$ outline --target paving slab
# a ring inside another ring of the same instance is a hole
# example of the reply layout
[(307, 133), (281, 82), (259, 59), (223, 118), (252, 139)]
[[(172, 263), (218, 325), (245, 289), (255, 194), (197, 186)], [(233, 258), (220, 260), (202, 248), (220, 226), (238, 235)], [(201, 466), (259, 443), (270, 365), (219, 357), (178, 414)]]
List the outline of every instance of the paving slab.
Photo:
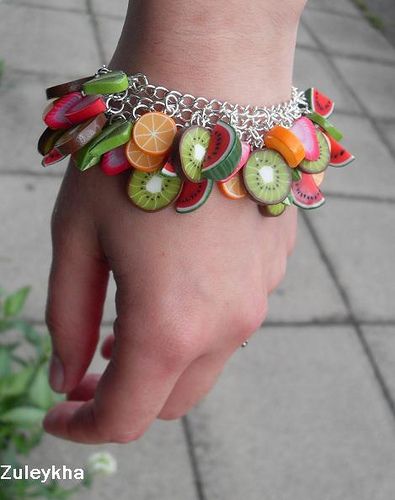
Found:
[[(333, 121), (345, 135), (342, 144), (357, 158), (354, 162), (342, 168), (329, 167), (326, 174), (325, 180), (321, 187), (324, 194), (332, 192), (354, 195), (376, 196), (380, 198), (395, 198), (393, 184), (387, 180), (392, 177), (394, 170), (394, 159), (389, 152), (383, 142), (381, 136), (372, 125), (369, 119), (336, 114), (336, 108), (333, 117)], [(395, 148), (395, 136), (391, 140)]]
[(341, 299), (316, 248), (314, 243), (302, 218), (299, 217), (298, 237), (295, 252), (289, 259), (286, 278), (272, 294), (269, 299), (269, 310), (267, 321), (272, 322), (290, 322), (299, 321), (303, 322), (314, 321), (343, 321), (347, 316), (347, 312)]
[(316, 42), (307, 30), (303, 24), (299, 24), (297, 36), (297, 46), (310, 47), (316, 48), (317, 46)]
[(322, 9), (326, 11), (331, 11), (343, 14), (346, 14), (356, 16), (361, 16), (360, 11), (356, 8), (354, 4), (348, 0), (336, 0), (335, 2), (332, 0), (308, 0), (307, 9), (311, 8), (314, 9)]
[[(45, 433), (42, 443), (34, 451), (26, 462), (33, 467), (49, 467), (53, 464), (60, 466), (64, 464), (71, 468), (84, 468), (89, 456), (96, 452), (105, 451), (111, 453), (117, 461), (117, 472), (114, 476), (97, 478), (91, 490), (81, 490), (85, 493), (77, 495), (80, 500), (111, 500), (115, 498), (122, 500), (149, 500), (153, 499), (170, 500), (196, 500), (195, 486), (188, 451), (181, 420), (168, 422), (157, 420), (152, 425), (149, 430), (142, 438), (135, 442), (122, 445), (114, 444), (86, 445), (64, 441)], [(107, 364), (97, 352), (91, 365), (89, 372), (101, 373)], [(65, 488), (70, 488), (75, 481), (66, 480), (61, 482)], [(102, 340), (107, 333), (104, 328), (101, 335)], [(45, 331), (43, 324), (39, 329)]]
[(207, 498), (211, 500), (263, 500), (373, 500), (387, 500), (395, 496), (395, 449), (394, 445), (395, 427), (394, 420), (380, 394), (370, 366), (352, 330), (338, 327), (302, 328), (265, 328), (253, 337), (248, 348), (239, 350), (233, 357), (212, 393), (190, 415), (196, 452)]
[(120, 36), (122, 31), (123, 23), (123, 19), (117, 19), (102, 17), (98, 17), (97, 20), (99, 34), (104, 50), (106, 61), (106, 63), (109, 62), (115, 50)]
[(314, 86), (332, 98), (336, 102), (337, 109), (349, 112), (360, 112), (360, 108), (349, 91), (346, 86), (334, 73), (327, 63), (325, 56), (319, 51), (304, 49), (299, 47), (296, 51), (294, 70), (294, 79), (295, 85), (301, 89), (305, 89)]
[(373, 325), (369, 326), (363, 326), (362, 330), (377, 363), (388, 387), (389, 387), (393, 401), (395, 401), (395, 366), (394, 362), (395, 358), (395, 325), (389, 326), (378, 326)]
[(41, 8), (46, 8), (64, 10), (71, 10), (86, 11), (86, 2), (83, 0), (28, 0), (5, 0), (1, 3), (17, 4), (25, 6), (27, 4), (31, 6), (35, 6)]
[[(51, 259), (50, 218), (61, 179), (48, 177), (0, 175), (0, 217), (2, 222), (0, 226), (0, 266), (1, 286), (10, 291), (26, 285), (32, 285), (33, 289), (26, 308), (26, 316), (36, 321), (42, 321), (44, 317), (48, 273)], [(114, 320), (113, 303), (109, 302), (105, 312), (105, 317), (110, 321)], [(115, 295), (113, 290), (109, 296)]]
[[(60, 13), (55, 10), (38, 9), (21, 5), (0, 4), (0, 18), (8, 21), (0, 24), (0, 32), (1, 48), (6, 64), (13, 68), (26, 71), (48, 73), (84, 75), (89, 74), (97, 68), (100, 64), (91, 22), (87, 13), (65, 12)], [(20, 34), (23, 29), (23, 36)]]
[(311, 10), (306, 10), (303, 19), (314, 34), (318, 37), (320, 41), (329, 52), (334, 52), (350, 56), (365, 56), (392, 61), (395, 62), (395, 51), (392, 45), (383, 37), (381, 33), (372, 27), (362, 18), (354, 18), (338, 14), (334, 14)]
[(94, 13), (100, 15), (104, 15), (124, 17), (126, 14), (128, 4), (128, 0), (113, 0), (110, 2), (107, 0), (92, 0), (92, 5)]
[[(109, 477), (98, 477), (91, 490), (85, 490), (76, 497), (82, 500), (112, 500), (116, 498), (120, 500), (147, 500), (151, 499), (172, 500), (196, 500), (196, 494), (182, 428), (180, 421), (170, 422), (156, 421), (144, 437), (137, 442), (121, 445), (112, 444), (98, 445), (82, 445), (65, 441), (46, 435), (39, 447), (35, 449), (28, 462), (33, 467), (49, 468), (53, 464), (60, 466), (64, 464), (71, 468), (84, 468), (89, 456), (94, 453), (104, 451), (111, 453), (117, 461), (118, 467), (116, 474)], [(63, 481), (64, 488), (68, 488), (72, 485), (72, 481)]]
[(55, 78), (38, 75), (25, 75), (21, 77), (20, 73), (6, 68), (0, 86), (0, 112), (3, 122), (7, 124), (3, 129), (0, 138), (0, 148), (2, 153), (0, 157), (0, 172), (29, 172), (39, 175), (63, 175), (67, 162), (65, 161), (44, 169), (40, 163), (42, 158), (37, 151), (37, 140), (45, 128), (42, 119), (42, 114), (47, 102), (45, 96), (45, 88), (62, 82)]
[(393, 229), (395, 225), (395, 212), (393, 204), (375, 202), (328, 199), (326, 208), (308, 214), (309, 219), (320, 239), (324, 248), (335, 268), (340, 281), (350, 299), (354, 314), (358, 319), (370, 321), (384, 320), (394, 320), (395, 273), (393, 262), (395, 247), (395, 242)]
[(371, 115), (377, 118), (395, 118), (395, 66), (357, 60), (338, 58), (334, 57), (334, 61), (346, 82), (356, 91)]

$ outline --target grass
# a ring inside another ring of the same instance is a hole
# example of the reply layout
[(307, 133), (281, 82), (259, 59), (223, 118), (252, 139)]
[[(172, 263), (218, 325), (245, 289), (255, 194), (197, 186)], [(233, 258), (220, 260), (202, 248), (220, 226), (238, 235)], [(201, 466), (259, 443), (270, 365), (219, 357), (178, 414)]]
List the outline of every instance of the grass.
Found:
[(365, 0), (353, 0), (354, 4), (360, 9), (364, 16), (370, 24), (373, 27), (378, 30), (382, 32), (384, 32), (385, 28), (385, 24), (381, 17), (373, 13), (370, 9)]

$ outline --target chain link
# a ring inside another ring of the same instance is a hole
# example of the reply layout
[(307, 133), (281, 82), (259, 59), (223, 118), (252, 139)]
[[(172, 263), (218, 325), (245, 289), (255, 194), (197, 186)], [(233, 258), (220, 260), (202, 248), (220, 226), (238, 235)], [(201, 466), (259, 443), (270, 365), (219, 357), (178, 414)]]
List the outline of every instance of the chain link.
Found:
[[(240, 139), (247, 142), (254, 148), (260, 148), (264, 145), (263, 134), (276, 125), (281, 125), (288, 128), (308, 110), (308, 105), (303, 93), (298, 91), (297, 87), (292, 87), (290, 100), (279, 104), (267, 107), (243, 106), (220, 101), (216, 99), (209, 100), (204, 97), (196, 97), (190, 94), (184, 94), (176, 90), (170, 90), (165, 87), (150, 84), (147, 76), (142, 73), (138, 73), (129, 76), (129, 88), (123, 93), (106, 95), (107, 113), (111, 120), (121, 118), (135, 120), (145, 113), (152, 111), (162, 111), (172, 117), (180, 128), (196, 125), (212, 128), (219, 119), (227, 122), (234, 127)], [(105, 67), (101, 67), (96, 74), (104, 74), (110, 71)]]

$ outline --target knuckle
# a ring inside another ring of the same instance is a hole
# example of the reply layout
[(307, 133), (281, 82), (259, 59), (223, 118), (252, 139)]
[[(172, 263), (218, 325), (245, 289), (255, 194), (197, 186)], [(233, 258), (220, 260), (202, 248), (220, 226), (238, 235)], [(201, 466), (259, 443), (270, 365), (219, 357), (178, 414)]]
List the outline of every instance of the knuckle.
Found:
[(162, 410), (158, 416), (159, 419), (164, 420), (170, 421), (171, 420), (175, 420), (179, 419), (183, 417), (187, 414), (187, 410), (183, 410), (175, 408), (164, 408), (166, 409)]
[(257, 303), (244, 309), (238, 320), (238, 327), (236, 337), (237, 343), (243, 342), (247, 338), (259, 328), (260, 328), (265, 319), (267, 315), (268, 309), (267, 299), (263, 298), (261, 301), (257, 301)]
[(107, 440), (110, 442), (120, 444), (124, 444), (136, 441), (141, 438), (144, 434), (145, 433), (145, 429), (140, 429), (142, 430), (136, 430), (128, 432), (124, 432), (124, 433), (117, 431), (110, 435), (111, 437)]

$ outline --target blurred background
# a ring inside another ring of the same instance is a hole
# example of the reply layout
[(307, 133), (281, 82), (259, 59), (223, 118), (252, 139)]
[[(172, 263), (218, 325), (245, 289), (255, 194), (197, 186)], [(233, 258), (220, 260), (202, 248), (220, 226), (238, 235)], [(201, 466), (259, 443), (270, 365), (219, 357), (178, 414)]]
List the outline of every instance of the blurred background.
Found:
[[(358, 159), (343, 171), (332, 169), (322, 187), (327, 200), (324, 209), (301, 214), (297, 248), (289, 263), (287, 278), (271, 298), (269, 319), (251, 340), (249, 347), (235, 354), (212, 393), (184, 419), (171, 422), (157, 421), (140, 441), (126, 445), (82, 446), (46, 436), (26, 461), (37, 467), (64, 464), (80, 467), (95, 450), (109, 450), (119, 465), (115, 475), (95, 481), (93, 488), (76, 496), (83, 499), (184, 500), (392, 500), (395, 496), (395, 209), (395, 6), (393, 0), (310, 0), (299, 29), (294, 82), (300, 89), (315, 86), (336, 101), (334, 121), (345, 134), (344, 144)], [(0, 2), (0, 57), (4, 62), (0, 86), (0, 114), (2, 121), (0, 140), (0, 286), (10, 291), (31, 284), (33, 288), (23, 316), (38, 329), (45, 330), (43, 322), (47, 278), (50, 259), (49, 219), (65, 165), (42, 169), (35, 143), (42, 130), (41, 115), (45, 104), (44, 87), (90, 74), (110, 59), (122, 27), (127, 0), (4, 0)], [(114, 286), (111, 287), (103, 323), (103, 335), (112, 330)], [(98, 355), (91, 370), (103, 370), (104, 364)]]

